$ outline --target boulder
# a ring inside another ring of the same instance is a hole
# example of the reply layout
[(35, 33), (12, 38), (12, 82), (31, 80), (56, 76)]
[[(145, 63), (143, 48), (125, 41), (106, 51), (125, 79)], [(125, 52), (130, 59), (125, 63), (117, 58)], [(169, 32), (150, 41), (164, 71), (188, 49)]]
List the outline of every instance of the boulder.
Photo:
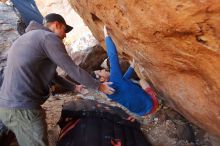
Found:
[(13, 42), (19, 37), (19, 35), (17, 31), (17, 22), (19, 18), (18, 17), (14, 11), (12, 7), (12, 6), (5, 4), (7, 3), (0, 2), (0, 39), (0, 86), (1, 86), (3, 78), (3, 75), (4, 69), (6, 66), (7, 57), (8, 51)]
[(103, 62), (106, 57), (106, 53), (103, 48), (99, 45), (96, 45), (92, 47), (85, 50), (78, 51), (72, 54), (71, 53), (71, 57), (77, 65), (78, 65), (82, 68), (89, 72), (99, 69), (101, 69), (100, 66), (102, 62)]
[(107, 57), (105, 50), (101, 47), (99, 43), (94, 37), (94, 36), (89, 33), (88, 33), (74, 42), (73, 43), (71, 46), (71, 49), (68, 49), (68, 51), (71, 57), (77, 65), (78, 65), (84, 69), (89, 72), (91, 72), (95, 70), (100, 69), (100, 66), (101, 64)]
[(220, 74), (220, 49), (220, 5), (219, 0), (182, 1), (178, 0), (160, 0), (156, 1), (144, 0), (117, 0), (119, 1), (111, 0), (107, 1), (101, 0), (69, 0), (71, 5), (89, 27), (93, 34), (104, 46), (103, 31), (103, 25), (106, 24), (109, 29), (110, 34), (116, 45), (120, 54), (129, 58), (134, 58), (138, 64), (136, 70), (140, 78), (149, 79), (159, 95), (163, 97), (172, 107), (192, 122), (213, 134), (220, 136)]
[(17, 31), (17, 22), (19, 18), (18, 17), (11, 6), (4, 3), (0, 2), (0, 14), (1, 12), (0, 19), (0, 38), (0, 49), (1, 59), (4, 56), (6, 56), (8, 50), (13, 42), (17, 39), (19, 35)]

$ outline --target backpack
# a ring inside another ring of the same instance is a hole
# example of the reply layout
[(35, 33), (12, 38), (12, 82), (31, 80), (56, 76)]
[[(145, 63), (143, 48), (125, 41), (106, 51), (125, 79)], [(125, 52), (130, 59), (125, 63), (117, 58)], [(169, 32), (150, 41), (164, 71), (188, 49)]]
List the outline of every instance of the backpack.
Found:
[(56, 146), (152, 146), (145, 137), (140, 129), (140, 123), (136, 121), (133, 122), (126, 120), (128, 116), (121, 108), (117, 107), (110, 106), (102, 103), (99, 103), (93, 100), (86, 100), (81, 99), (69, 102), (64, 105), (61, 113), (61, 117), (58, 123), (61, 129), (61, 131), (59, 135), (59, 139)]

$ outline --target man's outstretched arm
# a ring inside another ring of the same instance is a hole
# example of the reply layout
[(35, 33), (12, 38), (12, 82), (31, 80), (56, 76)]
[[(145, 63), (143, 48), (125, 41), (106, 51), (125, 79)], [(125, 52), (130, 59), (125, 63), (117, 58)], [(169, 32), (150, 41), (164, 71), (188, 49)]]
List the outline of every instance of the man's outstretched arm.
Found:
[(46, 55), (53, 63), (59, 66), (64, 70), (66, 71), (66, 72), (72, 79), (89, 88), (96, 89), (107, 94), (111, 94), (115, 91), (108, 85), (110, 84), (100, 84), (99, 81), (96, 80), (87, 72), (74, 63), (73, 61), (67, 53), (64, 45), (60, 39), (55, 35), (53, 34), (51, 34), (46, 36), (45, 41), (43, 45), (45, 45), (43, 47)]

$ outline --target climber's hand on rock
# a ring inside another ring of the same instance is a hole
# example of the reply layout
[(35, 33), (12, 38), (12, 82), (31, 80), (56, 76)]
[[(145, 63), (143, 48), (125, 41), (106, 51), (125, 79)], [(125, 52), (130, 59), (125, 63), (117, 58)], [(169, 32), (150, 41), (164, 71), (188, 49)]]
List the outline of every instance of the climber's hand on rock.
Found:
[(135, 60), (134, 59), (131, 61), (129, 61), (130, 65), (130, 67), (134, 68), (135, 66)]
[(108, 33), (106, 26), (105, 24), (103, 30), (104, 31), (104, 35), (105, 37), (109, 36)]

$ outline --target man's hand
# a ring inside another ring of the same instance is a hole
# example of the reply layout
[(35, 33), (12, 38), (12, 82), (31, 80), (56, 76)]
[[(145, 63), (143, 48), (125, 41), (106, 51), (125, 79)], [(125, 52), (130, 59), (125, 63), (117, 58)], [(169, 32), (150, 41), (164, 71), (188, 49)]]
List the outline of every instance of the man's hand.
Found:
[(76, 85), (74, 91), (75, 92), (77, 92), (83, 94), (87, 94), (88, 92), (88, 90), (84, 88), (86, 87), (83, 85)]
[(105, 37), (109, 36), (107, 30), (106, 25), (104, 25), (103, 32), (104, 30), (104, 35)]
[(111, 82), (103, 82), (105, 83), (101, 83), (98, 89), (100, 91), (104, 93), (109, 95), (113, 94), (115, 90), (108, 85), (114, 84)]

